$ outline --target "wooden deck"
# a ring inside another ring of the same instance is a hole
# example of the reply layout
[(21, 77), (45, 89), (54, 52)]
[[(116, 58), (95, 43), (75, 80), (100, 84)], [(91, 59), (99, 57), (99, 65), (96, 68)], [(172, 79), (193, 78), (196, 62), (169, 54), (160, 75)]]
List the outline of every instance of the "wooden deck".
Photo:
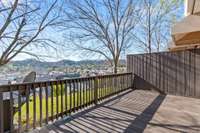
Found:
[(84, 133), (82, 132), (123, 132), (138, 133), (142, 132), (151, 133), (156, 133), (187, 132), (193, 133), (200, 132), (200, 99), (196, 99), (177, 96), (167, 95), (162, 95), (158, 93), (154, 92), (139, 90), (133, 91), (129, 90), (110, 98), (106, 101), (105, 101), (94, 107), (91, 107), (83, 111), (81, 111), (64, 120), (61, 120), (55, 123), (42, 128), (30, 132), (35, 133), (48, 133), (46, 132), (55, 133), (78, 132)]

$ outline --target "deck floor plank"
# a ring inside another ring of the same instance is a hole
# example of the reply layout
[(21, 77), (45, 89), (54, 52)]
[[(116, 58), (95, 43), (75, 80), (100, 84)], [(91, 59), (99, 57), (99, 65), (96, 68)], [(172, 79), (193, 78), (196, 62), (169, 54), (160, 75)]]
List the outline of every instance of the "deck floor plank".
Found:
[(138, 133), (142, 132), (147, 133), (168, 133), (189, 132), (196, 133), (200, 132), (200, 99), (189, 98), (177, 96), (167, 95), (162, 95), (158, 93), (154, 92), (139, 90), (131, 91), (129, 90), (110, 98), (106, 101), (104, 101), (96, 106), (74, 114), (68, 118), (46, 126), (41, 129), (37, 129), (30, 132), (35, 133), (47, 133), (49, 132), (54, 133), (79, 132), (83, 133), (90, 132), (99, 132), (104, 133), (108, 132), (119, 133), (117, 132)]

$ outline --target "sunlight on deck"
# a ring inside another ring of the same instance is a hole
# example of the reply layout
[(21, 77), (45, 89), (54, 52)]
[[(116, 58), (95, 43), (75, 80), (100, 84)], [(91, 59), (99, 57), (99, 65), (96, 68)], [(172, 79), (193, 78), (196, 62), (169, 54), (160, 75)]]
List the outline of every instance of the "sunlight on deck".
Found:
[(154, 92), (138, 90), (133, 91), (129, 90), (115, 96), (108, 99), (108, 100), (101, 103), (98, 106), (89, 108), (81, 112), (79, 112), (66, 119), (47, 126), (39, 130), (39, 129), (31, 132), (36, 133), (45, 133), (49, 132), (53, 133), (76, 132), (124, 132), (136, 133), (145, 132), (149, 133), (156, 132), (167, 132), (165, 133), (174, 132), (200, 132), (200, 115), (198, 111), (200, 110), (200, 100), (191, 98), (167, 95), (167, 96)]

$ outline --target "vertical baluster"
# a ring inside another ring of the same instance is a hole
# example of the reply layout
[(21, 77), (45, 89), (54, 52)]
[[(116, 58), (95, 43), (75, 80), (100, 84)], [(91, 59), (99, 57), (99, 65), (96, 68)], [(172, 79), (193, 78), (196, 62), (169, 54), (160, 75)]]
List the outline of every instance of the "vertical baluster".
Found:
[[(14, 113), (13, 108), (13, 103), (14, 105), (13, 98), (13, 94), (12, 87), (9, 87), (10, 93), (10, 132), (12, 133), (14, 131), (13, 118), (13, 111)], [(1, 117), (1, 116), (0, 115), (0, 117)], [(0, 120), (0, 122), (1, 122), (1, 121)], [(3, 122), (3, 121), (2, 120), (2, 122)]]
[[(18, 86), (16, 87), (19, 89), (17, 89), (19, 93), (18, 98), (18, 132), (20, 133), (21, 131), (21, 95), (20, 91), (21, 87), (20, 89), (21, 85), (20, 87)], [(22, 88), (22, 89), (23, 89), (24, 88)]]
[(107, 77), (105, 75), (104, 80), (104, 89), (103, 94), (104, 98), (107, 90), (106, 87), (106, 81)]
[(60, 91), (61, 95), (61, 117), (63, 117), (63, 81), (61, 81), (60, 83), (61, 89), (61, 93)]
[(94, 82), (95, 82), (93, 77), (91, 81), (92, 87), (92, 100), (94, 100)]
[(91, 80), (92, 79), (88, 78), (88, 83), (89, 85), (88, 89), (89, 93), (89, 105), (91, 102)]
[(75, 112), (75, 106), (76, 108), (75, 101), (75, 88), (76, 90), (75, 84), (75, 80), (72, 80), (73, 88), (73, 112)]
[(114, 76), (114, 89), (111, 91), (114, 92), (117, 90), (117, 84), (116, 80), (117, 80), (116, 76)]
[(106, 79), (106, 86), (105, 95), (107, 95), (107, 91), (109, 90), (108, 83), (109, 85), (109, 75)]
[(112, 79), (112, 86), (111, 93), (114, 89), (115, 91), (115, 86), (114, 79), (115, 81), (115, 76), (113, 76)]
[(92, 97), (92, 101), (94, 101), (94, 79), (92, 77), (91, 82), (92, 86), (91, 90), (92, 88), (92, 93), (91, 91), (92, 95), (91, 93)]
[[(108, 87), (107, 91), (109, 91), (113, 88), (110, 87), (112, 86), (111, 83), (111, 76), (109, 76), (108, 79)], [(107, 96), (107, 93), (106, 94)]]
[(112, 76), (109, 76), (109, 90), (107, 91), (111, 91), (113, 87), (112, 82)]
[(117, 84), (116, 80), (117, 82), (117, 78), (118, 77), (114, 76), (114, 85), (115, 87), (113, 91), (111, 92), (115, 92), (117, 89)]
[(78, 80), (80, 81), (80, 105), (82, 109), (82, 79)]
[(43, 119), (42, 113), (42, 109), (43, 111), (42, 106), (42, 88), (40, 83), (39, 86), (39, 99), (40, 113), (40, 122), (39, 123), (41, 128), (42, 126), (42, 117)]
[(122, 76), (121, 74), (119, 78), (120, 80), (120, 92), (122, 89)]
[(91, 97), (91, 82), (89, 81), (91, 81), (89, 77), (88, 80), (88, 88), (89, 94), (88, 92), (89, 97), (88, 95), (88, 101), (90, 102), (88, 102), (90, 105)]
[(54, 86), (53, 82), (50, 83), (51, 87), (51, 120), (54, 121)]
[(48, 83), (46, 81), (45, 86), (45, 92), (46, 96), (45, 94), (46, 98), (45, 96), (46, 100), (45, 98), (46, 104), (46, 124), (48, 124), (49, 118), (48, 111), (49, 113), (48, 108), (48, 103), (49, 105), (48, 100)]
[(107, 80), (106, 91), (106, 95), (107, 95), (110, 88), (110, 76), (108, 76)]
[(92, 100), (95, 101), (94, 93), (95, 89), (94, 86), (95, 88), (95, 78), (93, 78), (91, 82), (92, 82)]
[(104, 82), (105, 86), (104, 84), (105, 87), (104, 92), (104, 96), (106, 96), (107, 88), (107, 82), (108, 76), (106, 76), (104, 80), (105, 80), (105, 84)]
[(87, 108), (87, 101), (88, 103), (87, 97), (88, 99), (87, 94), (88, 94), (87, 89), (87, 78), (85, 78), (85, 105)]
[(120, 75), (119, 78), (119, 86), (118, 93), (120, 91), (122, 87), (122, 83), (121, 78), (122, 80), (122, 75)]
[(35, 88), (35, 84), (32, 85), (33, 93), (33, 127), (35, 130), (36, 126), (36, 95)]
[(103, 87), (102, 93), (102, 97), (104, 97), (105, 85), (105, 77), (102, 77), (102, 80), (103, 84), (102, 82), (103, 86), (102, 89)]
[[(130, 83), (132, 82), (130, 82), (128, 82), (127, 88), (128, 88), (132, 85)], [(129, 75), (129, 81), (130, 81), (131, 77), (131, 75)]]
[(78, 108), (79, 98), (79, 90), (78, 79), (75, 79), (76, 92), (75, 90), (76, 94), (76, 103), (75, 101), (76, 106), (76, 110), (80, 109)]
[(105, 88), (104, 83), (105, 85), (104, 79), (105, 81), (105, 77), (102, 77), (102, 100), (104, 96), (104, 90)]
[(104, 93), (104, 88), (105, 90), (104, 85), (104, 81), (105, 77), (102, 77), (102, 99), (103, 101)]
[(124, 87), (127, 88), (127, 75), (124, 75), (124, 81), (125, 79), (124, 83)]
[(129, 88), (130, 86), (133, 90), (133, 85), (134, 87), (133, 83), (134, 85), (133, 80), (133, 76), (131, 72), (130, 77), (130, 83)]
[[(127, 81), (126, 80), (125, 85), (126, 87), (124, 88), (128, 88), (129, 85), (127, 83), (129, 82)], [(124, 75), (125, 79), (127, 80), (128, 79), (128, 75)]]
[(129, 79), (129, 76), (127, 74), (126, 78), (127, 76), (127, 88), (129, 85), (129, 81), (128, 83)]
[(119, 77), (121, 76), (117, 76), (117, 82), (116, 80), (117, 84), (117, 91), (115, 92), (118, 92), (120, 88), (119, 83), (120, 85), (120, 82)]
[(98, 82), (98, 89), (97, 87), (98, 91), (98, 100), (100, 100), (101, 96), (101, 77), (99, 75)]
[[(99, 76), (95, 78), (96, 82), (96, 84), (94, 85), (98, 86), (94, 88), (97, 90), (94, 90), (98, 92), (96, 93), (95, 91), (94, 95), (95, 93), (98, 94), (97, 97), (97, 102), (99, 100), (100, 96), (100, 90), (99, 92), (100, 88), (100, 77)], [(96, 100), (96, 97), (95, 98)]]
[(109, 88), (108, 88), (109, 76), (107, 76), (106, 81), (106, 85), (105, 96), (107, 95), (107, 92)]
[(100, 88), (99, 87), (100, 94), (100, 100), (102, 97), (102, 77), (99, 78)]
[(113, 88), (109, 91), (111, 92), (115, 89), (114, 82), (114, 76), (111, 76), (111, 88)]
[(78, 78), (76, 81), (76, 89), (77, 87), (76, 93), (77, 99), (76, 97), (77, 101), (76, 100), (77, 106), (76, 104), (77, 108), (78, 110), (79, 108), (79, 94), (80, 96), (79, 88), (80, 90), (79, 86), (80, 88), (79, 83), (80, 83)]
[(127, 76), (129, 80), (127, 81), (128, 83), (127, 84), (127, 88), (131, 86), (130, 83), (131, 83), (130, 80), (131, 79), (130, 75), (127, 75)]
[(84, 106), (82, 107), (85, 107), (85, 79), (83, 79), (83, 104)]
[[(110, 91), (112, 89), (111, 86), (112, 88), (111, 80), (111, 76), (109, 76), (108, 79), (109, 80), (108, 83), (108, 90), (106, 91)], [(106, 94), (107, 94), (107, 93), (106, 92)]]
[(123, 90), (127, 87), (124, 87), (124, 76), (126, 75), (123, 75), (122, 78), (122, 88)]
[[(29, 128), (29, 114), (30, 116), (29, 111), (29, 100), (30, 90), (30, 86), (26, 85), (26, 130), (30, 129)], [(9, 96), (12, 97), (12, 96), (13, 95)], [(11, 115), (13, 113), (12, 111)], [(12, 115), (11, 119), (13, 117)], [(12, 98), (11, 97), (11, 99), (12, 99)], [(12, 103), (12, 105), (13, 105), (13, 104)], [(12, 107), (11, 106), (11, 108), (12, 108)], [(11, 130), (11, 132), (12, 132), (12, 131)]]
[(92, 104), (92, 78), (90, 78), (89, 82), (90, 86), (89, 84), (90, 88), (90, 95), (89, 93), (90, 97), (90, 104)]
[(88, 78), (86, 78), (86, 107), (88, 104)]
[(66, 117), (68, 114), (67, 115), (68, 108), (68, 85), (66, 79), (65, 81), (65, 105)]
[(112, 92), (115, 91), (116, 91), (117, 86), (116, 81), (116, 76), (114, 76), (113, 79), (114, 88)]
[(116, 76), (117, 89), (115, 92), (118, 92), (119, 90), (119, 76)]
[(124, 75), (123, 78), (123, 87), (124, 89), (127, 88), (126, 83), (126, 75)]
[(59, 84), (57, 80), (56, 82), (56, 119), (58, 119), (59, 107), (59, 103), (58, 94), (59, 96), (58, 92), (59, 88), (58, 84)]
[(116, 90), (113, 92), (118, 92), (119, 88), (119, 83), (118, 76), (117, 74), (115, 78), (116, 82), (115, 80), (116, 84)]
[(119, 80), (119, 91), (121, 91), (122, 87), (122, 82), (121, 78), (122, 76), (120, 74), (119, 78), (120, 82)]
[(97, 105), (98, 101), (98, 91), (99, 85), (98, 81), (99, 79), (100, 78), (96, 77), (94, 79), (94, 104)]
[(84, 99), (85, 102), (85, 107), (87, 107), (87, 81), (85, 77), (84, 84), (85, 82), (84, 88), (85, 101)]
[(69, 80), (69, 87), (70, 99), (70, 109), (69, 113), (73, 112), (72, 111), (72, 80)]
[(116, 93), (119, 89), (119, 76), (116, 76), (116, 79), (117, 87), (114, 93)]
[(114, 86), (113, 82), (113, 78), (115, 77), (111, 76), (110, 78), (111, 90), (115, 89), (114, 88), (114, 87), (113, 84)]
[(107, 75), (104, 79), (104, 96), (106, 96), (107, 86), (106, 88), (107, 77)]
[(125, 89), (123, 87), (123, 79), (124, 75), (122, 75), (121, 78), (121, 90)]
[(124, 74), (122, 77), (122, 86), (121, 90), (125, 89), (124, 86)]

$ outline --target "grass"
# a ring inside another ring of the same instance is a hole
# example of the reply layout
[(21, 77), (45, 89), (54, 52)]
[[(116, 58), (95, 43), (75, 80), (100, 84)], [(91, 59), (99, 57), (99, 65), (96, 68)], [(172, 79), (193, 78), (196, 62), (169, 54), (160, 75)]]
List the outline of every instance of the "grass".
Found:
[[(71, 97), (70, 99), (70, 94), (67, 94), (66, 97), (63, 95), (63, 102), (62, 107), (63, 105), (63, 111), (66, 111), (66, 107), (69, 111), (70, 107), (70, 101), (72, 104), (71, 108), (72, 107), (73, 109), (73, 103), (75, 102), (76, 107), (78, 103), (79, 106), (80, 104), (80, 91), (73, 93), (71, 93)], [(81, 94), (81, 98), (82, 104), (89, 102), (92, 102), (90, 101), (94, 100), (94, 90), (88, 90), (84, 92), (82, 90)], [(29, 107), (29, 123), (31, 127), (33, 123), (33, 113), (34, 115), (33, 108), (33, 96), (30, 96)], [(22, 126), (24, 127), (26, 124), (26, 117), (27, 105), (25, 104), (23, 104), (21, 108), (21, 118)], [(40, 120), (40, 102), (39, 95), (36, 95), (36, 123), (38, 124)], [(98, 96), (99, 98), (110, 94), (114, 90), (111, 88), (101, 88), (103, 89), (98, 89)], [(41, 103), (42, 101), (42, 119), (45, 120), (46, 118), (46, 100), (44, 94), (42, 97)], [(56, 112), (57, 106), (56, 101), (56, 97), (54, 94), (53, 99), (53, 115), (56, 115), (57, 111)], [(48, 115), (50, 118), (51, 114), (51, 97), (48, 97)], [(59, 93), (58, 98), (58, 113), (61, 113), (61, 96)], [(17, 125), (18, 121), (18, 117), (19, 115), (17, 111), (14, 116), (14, 124)], [(65, 97), (67, 100), (67, 104), (65, 101)], [(74, 95), (75, 97), (75, 101), (74, 100)], [(63, 91), (63, 94), (65, 93)], [(84, 94), (85, 96), (85, 97), (83, 96)], [(44, 122), (43, 120), (42, 124)]]

